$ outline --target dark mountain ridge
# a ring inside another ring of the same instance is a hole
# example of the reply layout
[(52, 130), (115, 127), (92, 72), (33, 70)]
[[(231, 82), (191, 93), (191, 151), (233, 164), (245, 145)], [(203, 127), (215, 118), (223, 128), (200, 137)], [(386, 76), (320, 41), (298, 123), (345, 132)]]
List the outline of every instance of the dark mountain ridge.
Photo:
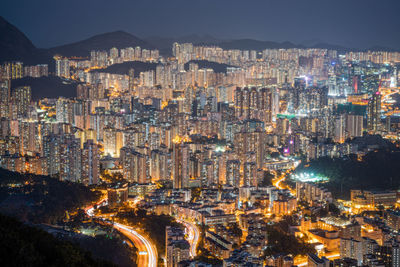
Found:
[(0, 61), (13, 60), (20, 60), (36, 50), (36, 48), (30, 40), (17, 28), (13, 25), (8, 22), (2, 17), (0, 15)]
[[(317, 43), (310, 46), (288, 42), (281, 42), (265, 41), (250, 39), (226, 40), (222, 40), (209, 35), (190, 35), (178, 38), (160, 37), (150, 37), (144, 40), (124, 31), (117, 31), (96, 35), (87, 39), (69, 44), (46, 49), (44, 48), (36, 48), (32, 42), (16, 27), (8, 22), (0, 15), (0, 63), (5, 61), (20, 60), (27, 64), (36, 64), (45, 63), (49, 64), (50, 69), (54, 69), (54, 62), (53, 57), (57, 54), (69, 57), (73, 56), (82, 57), (89, 57), (91, 50), (108, 50), (113, 47), (122, 48), (139, 46), (148, 49), (158, 48), (163, 55), (171, 55), (171, 47), (173, 42), (191, 42), (197, 45), (215, 45), (225, 49), (259, 50), (268, 49), (276, 49), (281, 48), (285, 49), (292, 48), (319, 48), (334, 49), (340, 52), (353, 51), (365, 51), (369, 49), (352, 49), (341, 46), (323, 43)], [(368, 50), (377, 51), (400, 51), (400, 49), (388, 48), (377, 46), (373, 46)]]
[(235, 40), (222, 42), (217, 44), (215, 44), (224, 49), (231, 49), (250, 50), (254, 50), (275, 49), (279, 49), (300, 48), (306, 48), (306, 47), (289, 42), (282, 42), (282, 43), (270, 41), (263, 41), (251, 39), (238, 39), (240, 40)]
[(140, 46), (142, 48), (150, 49), (154, 49), (154, 47), (145, 41), (135, 36), (123, 31), (114, 31), (116, 32), (111, 32), (97, 35), (81, 41), (52, 48), (48, 49), (48, 52), (52, 54), (60, 54), (64, 56), (70, 57), (72, 56), (85, 57), (90, 55), (90, 51), (95, 50), (108, 50), (114, 47), (121, 49), (123, 48)]
[(105, 50), (107, 51), (113, 47), (119, 48), (134, 47), (140, 46), (141, 48), (154, 49), (154, 46), (139, 38), (133, 35), (123, 31), (117, 31), (96, 35), (87, 39), (69, 44), (46, 49), (47, 48), (36, 48), (30, 40), (17, 28), (0, 16), (0, 63), (5, 61), (20, 60), (27, 64), (36, 64), (47, 63), (51, 67), (55, 66), (53, 58), (56, 54), (68, 57), (76, 56), (79, 57), (90, 57), (90, 50)]

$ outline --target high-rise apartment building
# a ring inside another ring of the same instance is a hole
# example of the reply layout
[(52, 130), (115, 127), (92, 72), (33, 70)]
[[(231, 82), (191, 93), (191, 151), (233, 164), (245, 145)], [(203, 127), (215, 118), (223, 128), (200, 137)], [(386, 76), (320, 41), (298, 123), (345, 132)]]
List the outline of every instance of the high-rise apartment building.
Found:
[(0, 79), (0, 118), (4, 118), (9, 117), (10, 102), (11, 94), (10, 89), (11, 91), (11, 85), (10, 80), (4, 79)]
[(42, 154), (44, 158), (46, 158), (47, 162), (46, 167), (47, 165), (47, 173), (48, 175), (53, 177), (59, 175), (60, 171), (60, 144), (61, 140), (60, 136), (59, 136), (52, 134), (51, 135), (47, 135), (43, 136), (43, 150)]
[(121, 155), (120, 156), (120, 160), (122, 168), (124, 178), (128, 180), (129, 182), (138, 183), (142, 184), (150, 182), (149, 172), (148, 168), (147, 159), (148, 161), (147, 155), (141, 153), (131, 148), (127, 147), (123, 147), (120, 151)]
[(66, 58), (59, 57), (55, 57), (56, 71), (56, 76), (66, 78), (70, 78), (70, 63), (68, 59)]
[(173, 187), (176, 189), (187, 188), (189, 185), (189, 147), (181, 140), (176, 140), (173, 144), (172, 161), (172, 167)]
[(240, 187), (240, 161), (238, 160), (228, 160), (226, 163), (226, 182), (224, 182), (228, 185), (233, 186), (237, 188)]
[(260, 120), (266, 123), (272, 123), (272, 110), (273, 106), (272, 89), (266, 88), (256, 89), (258, 88), (241, 88), (237, 87), (235, 91), (235, 114), (237, 118), (241, 120), (250, 119), (255, 119)]
[(370, 131), (377, 131), (381, 120), (380, 121), (381, 111), (381, 100), (382, 96), (380, 92), (379, 91), (375, 93), (374, 93), (370, 99), (369, 98), (367, 109), (367, 129)]
[(347, 115), (346, 126), (346, 131), (349, 137), (353, 138), (354, 137), (361, 137), (363, 133), (363, 116), (359, 115)]
[(99, 183), (100, 167), (100, 153), (98, 145), (92, 141), (94, 140), (88, 139), (84, 144), (82, 152), (82, 179), (84, 183), (90, 185)]
[(80, 140), (75, 138), (73, 135), (66, 135), (62, 142), (60, 144), (60, 150), (59, 154), (60, 160), (60, 172), (59, 176), (60, 180), (75, 182), (82, 182), (82, 152), (81, 147)]
[(5, 72), (5, 78), (12, 79), (18, 79), (23, 78), (24, 74), (23, 62), (7, 62), (4, 64)]
[(20, 117), (24, 117), (27, 115), (29, 107), (31, 100), (31, 90), (30, 86), (24, 86), (20, 87), (16, 87), (12, 93), (12, 117), (15, 118)]
[(165, 256), (166, 254), (167, 267), (179, 267), (179, 262), (190, 259), (190, 245), (186, 239), (185, 240), (185, 235), (183, 231), (179, 228), (168, 226), (166, 228), (166, 243), (165, 247), (166, 251)]

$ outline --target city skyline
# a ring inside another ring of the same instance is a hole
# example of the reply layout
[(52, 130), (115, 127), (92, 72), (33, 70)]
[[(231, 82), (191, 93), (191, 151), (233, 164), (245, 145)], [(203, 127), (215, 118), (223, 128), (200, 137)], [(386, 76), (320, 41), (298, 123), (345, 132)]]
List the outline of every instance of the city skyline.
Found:
[[(399, 46), (397, 9), (400, 5), (390, 0), (378, 1), (254, 0), (246, 1), (159, 1), (49, 1), (25, 2), (17, 0), (1, 10), (0, 19), (0, 231), (0, 259), (4, 266), (34, 266), (245, 267), (400, 267), (400, 50), (383, 47), (363, 49), (331, 45), (339, 42), (348, 46), (378, 44)], [(181, 38), (140, 38), (136, 36), (190, 34), (192, 31), (200, 35)], [(221, 39), (243, 37), (293, 42), (258, 41), (249, 39), (225, 41)], [(319, 38), (332, 44), (313, 44), (318, 40), (304, 42), (305, 38)], [(45, 49), (37, 46), (58, 42), (67, 44)]]

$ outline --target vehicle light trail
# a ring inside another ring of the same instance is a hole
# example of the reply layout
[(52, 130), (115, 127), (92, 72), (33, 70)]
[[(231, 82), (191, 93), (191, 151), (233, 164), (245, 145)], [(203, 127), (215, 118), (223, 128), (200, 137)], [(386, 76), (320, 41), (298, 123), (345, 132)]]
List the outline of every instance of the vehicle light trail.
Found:
[(279, 184), (287, 178), (285, 177), (287, 176), (283, 175), (275, 182), (275, 187), (277, 187), (279, 189), (285, 189)]
[(118, 223), (114, 223), (114, 228), (115, 228), (131, 240), (135, 245), (139, 251), (137, 265), (140, 266), (157, 267), (157, 251), (150, 241), (136, 231), (129, 227)]
[[(156, 267), (157, 265), (157, 258), (158, 260), (157, 250), (153, 244), (146, 238), (130, 227), (119, 223), (115, 223), (107, 222), (110, 224), (117, 230), (127, 237), (130, 240), (134, 243), (135, 247), (139, 250), (137, 262), (137, 266), (141, 266)], [(95, 206), (90, 206), (85, 209), (86, 214), (91, 217), (98, 217), (94, 215)], [(98, 207), (99, 206), (107, 203), (107, 199), (104, 199), (97, 203)]]
[(188, 237), (187, 241), (189, 242), (190, 246), (190, 255), (191, 257), (195, 257), (197, 255), (196, 251), (197, 245), (199, 240), (200, 232), (197, 226), (194, 224), (190, 222), (181, 220), (178, 220), (176, 221), (184, 225), (188, 231)]

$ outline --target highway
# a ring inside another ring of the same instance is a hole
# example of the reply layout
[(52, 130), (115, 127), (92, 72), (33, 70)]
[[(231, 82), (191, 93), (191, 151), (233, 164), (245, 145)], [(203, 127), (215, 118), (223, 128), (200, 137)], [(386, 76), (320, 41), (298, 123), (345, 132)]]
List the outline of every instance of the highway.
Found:
[[(141, 266), (156, 267), (158, 258), (157, 251), (156, 247), (145, 237), (132, 228), (132, 227), (117, 223), (114, 223), (113, 226), (114, 228), (125, 236), (134, 243), (135, 247), (138, 249), (137, 266)], [(96, 217), (94, 214), (94, 206), (90, 206), (85, 208), (86, 214), (91, 217)], [(107, 203), (107, 199), (103, 199), (96, 205), (103, 205)], [(97, 217), (100, 218), (102, 217)]]
[(195, 257), (197, 255), (196, 250), (198, 242), (199, 242), (200, 232), (197, 226), (194, 224), (190, 222), (181, 220), (178, 220), (176, 221), (184, 225), (185, 225), (188, 235), (187, 241), (189, 242), (190, 246), (190, 255), (191, 257)]
[(114, 228), (120, 232), (132, 241), (137, 249), (138, 249), (139, 253), (137, 260), (137, 266), (141, 266), (156, 267), (157, 265), (157, 251), (153, 244), (147, 239), (142, 235), (137, 232), (130, 227), (118, 223), (114, 223)]

